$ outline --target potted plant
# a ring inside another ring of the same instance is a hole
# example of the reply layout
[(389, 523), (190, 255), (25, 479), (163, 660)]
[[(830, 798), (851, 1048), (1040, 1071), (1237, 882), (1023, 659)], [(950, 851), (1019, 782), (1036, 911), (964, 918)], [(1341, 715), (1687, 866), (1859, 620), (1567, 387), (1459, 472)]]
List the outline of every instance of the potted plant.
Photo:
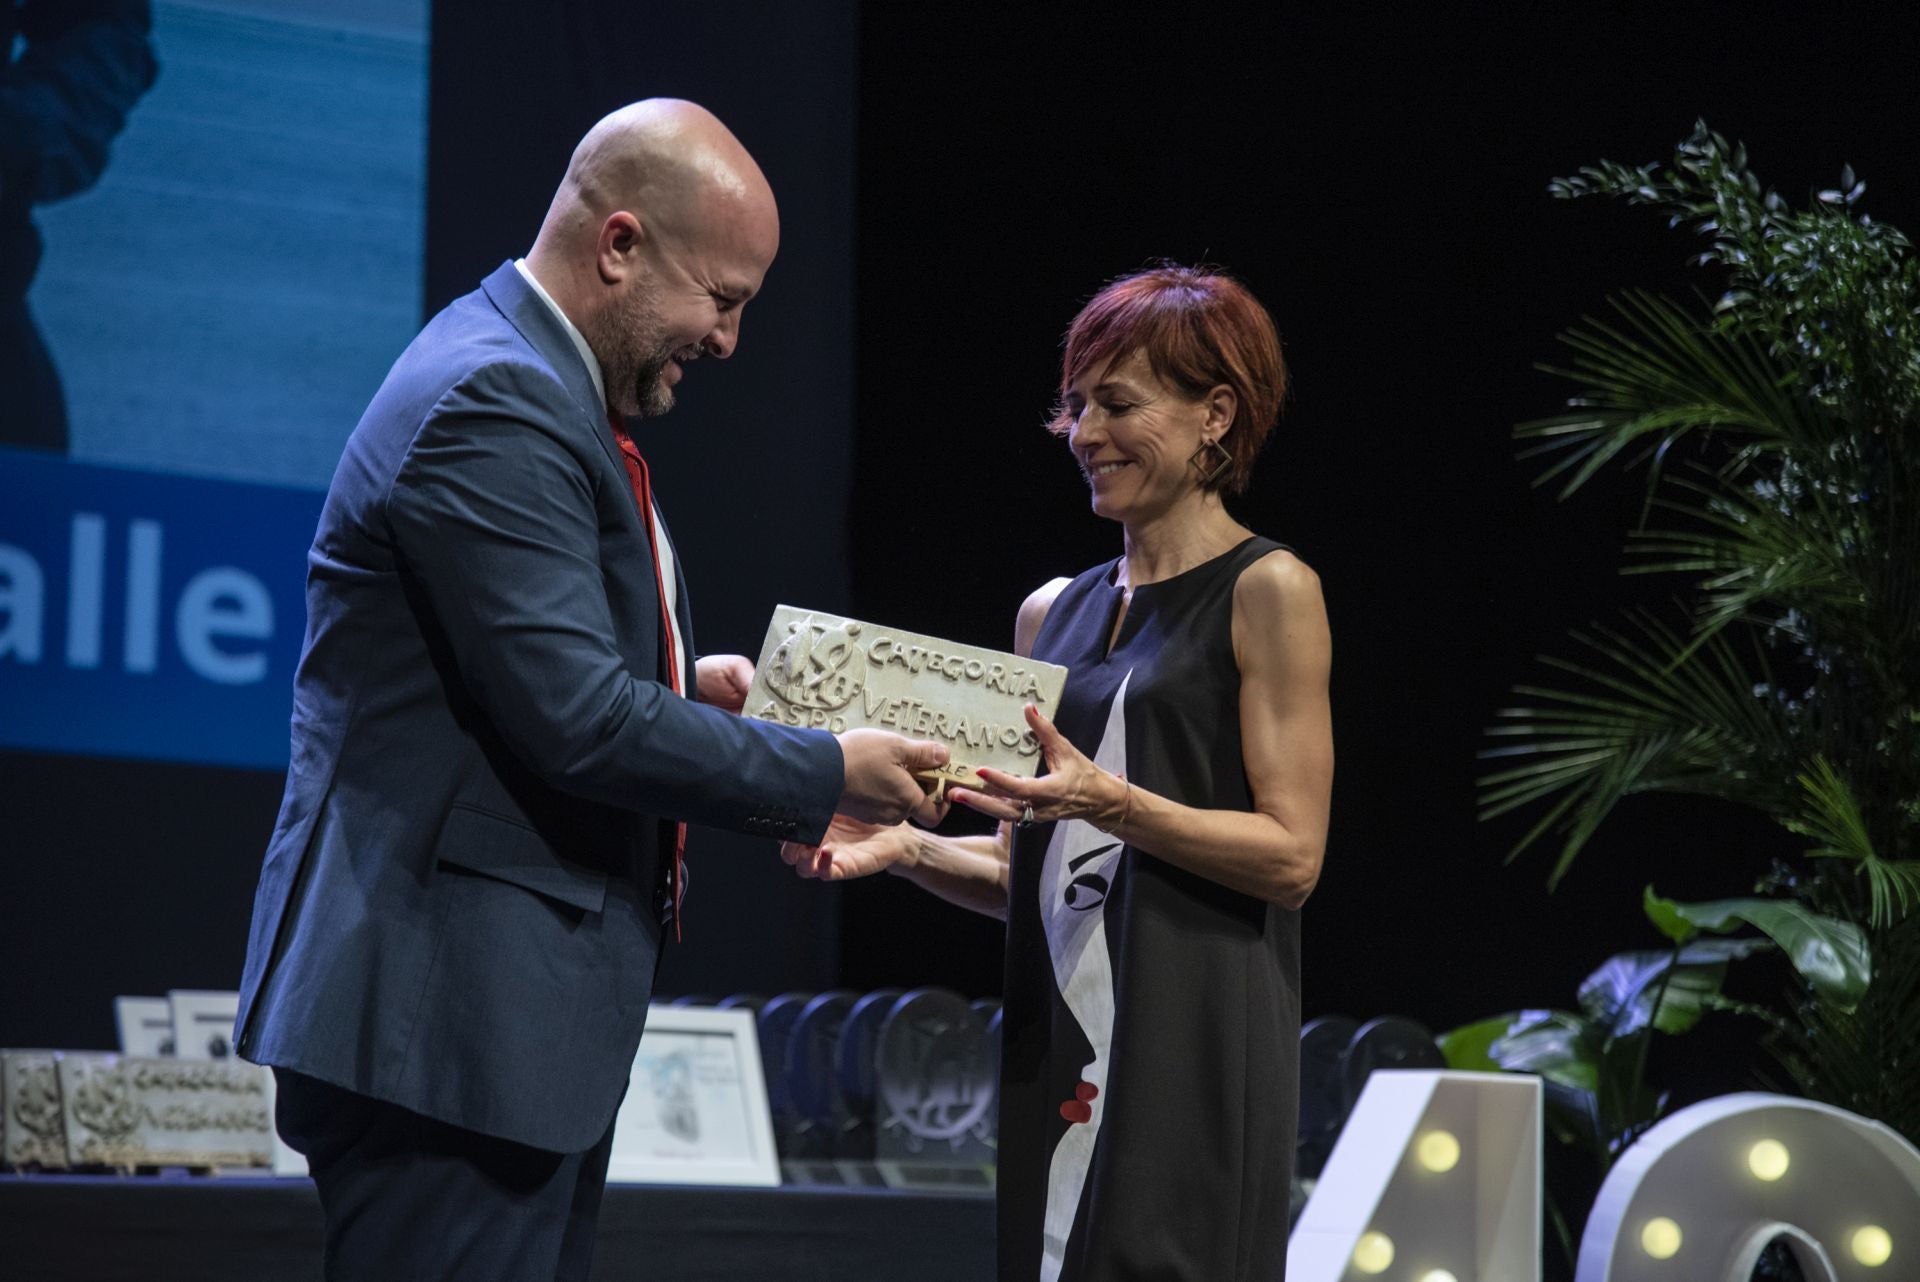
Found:
[(1493, 728), (1495, 767), (1481, 779), (1483, 819), (1520, 811), (1532, 819), (1511, 853), (1550, 843), (1557, 848), (1549, 881), (1557, 883), (1623, 797), (1646, 792), (1710, 797), (1756, 809), (1805, 841), (1804, 857), (1783, 863), (1756, 890), (1769, 901), (1857, 926), (1871, 956), (1871, 983), (1857, 996), (1802, 978), (1784, 998), (1771, 1044), (1804, 1094), (1879, 1120), (1920, 1141), (1920, 751), (1920, 273), (1906, 236), (1861, 212), (1862, 185), (1851, 172), (1798, 208), (1763, 186), (1737, 147), (1699, 123), (1668, 164), (1598, 164), (1551, 185), (1558, 197), (1612, 196), (1662, 211), (1705, 241), (1696, 262), (1714, 277), (1718, 297), (1691, 303), (1634, 291), (1563, 336), (1572, 358), (1552, 371), (1576, 386), (1566, 412), (1516, 429), (1564, 499), (1607, 468), (1645, 466), (1648, 506), (1628, 541), (1626, 572), (1669, 575), (1681, 584), (1677, 614), (1641, 613), (1575, 634), (1584, 655), (1544, 660), (1563, 679), (1524, 686)]

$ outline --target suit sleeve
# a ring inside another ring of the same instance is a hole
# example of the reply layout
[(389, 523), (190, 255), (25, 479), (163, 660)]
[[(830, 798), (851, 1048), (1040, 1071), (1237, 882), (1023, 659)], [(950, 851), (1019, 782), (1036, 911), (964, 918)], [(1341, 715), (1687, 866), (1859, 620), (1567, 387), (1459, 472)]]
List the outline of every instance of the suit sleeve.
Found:
[(419, 429), (389, 491), (387, 509), (402, 569), (419, 585), (449, 644), (463, 684), (510, 747), (550, 786), (593, 800), (718, 828), (813, 841), (823, 834), (844, 782), (841, 752), (832, 736), (737, 717), (686, 699), (628, 669), (617, 647), (605, 587), (593, 481), (543, 405), (551, 376), (516, 366), (491, 365), (447, 393)]

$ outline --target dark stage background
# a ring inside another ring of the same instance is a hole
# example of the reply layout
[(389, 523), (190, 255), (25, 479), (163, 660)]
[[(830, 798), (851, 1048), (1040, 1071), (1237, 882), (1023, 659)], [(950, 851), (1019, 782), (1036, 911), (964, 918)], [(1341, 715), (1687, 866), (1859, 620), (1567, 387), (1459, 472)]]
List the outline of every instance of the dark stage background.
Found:
[[(1683, 267), (1694, 246), (1647, 211), (1549, 199), (1547, 181), (1603, 157), (1636, 163), (1667, 158), (1697, 117), (1749, 143), (1760, 173), (1797, 202), (1850, 162), (1868, 183), (1870, 212), (1909, 229), (1920, 221), (1913, 86), (1917, 30), (1785, 5), (1688, 6), (1603, 4), (1530, 8), (1527, 18), (1410, 16), (1406, 6), (1216, 6), (1134, 23), (1051, 9), (942, 8), (938, 24), (907, 7), (868, 5), (862, 18), (859, 440), (852, 512), (854, 598), (863, 610), (933, 633), (1009, 645), (1016, 606), (1033, 587), (1120, 553), (1118, 529), (1094, 517), (1064, 447), (1042, 432), (1065, 322), (1103, 280), (1163, 255), (1230, 266), (1275, 313), (1295, 379), (1291, 405), (1238, 512), (1255, 530), (1293, 544), (1322, 577), (1333, 628), (1337, 770), (1326, 872), (1304, 915), (1307, 1014), (1401, 1012), (1439, 1029), (1520, 1006), (1571, 1006), (1578, 981), (1613, 951), (1660, 945), (1638, 909), (1644, 883), (1682, 898), (1739, 895), (1788, 838), (1742, 812), (1652, 798), (1628, 803), (1551, 896), (1545, 856), (1501, 866), (1524, 823), (1476, 823), (1473, 799), (1482, 728), (1540, 651), (1574, 654), (1562, 635), (1633, 600), (1665, 601), (1670, 586), (1615, 574), (1623, 528), (1639, 511), (1635, 483), (1601, 486), (1564, 505), (1530, 486), (1509, 427), (1557, 411), (1566, 391), (1531, 366), (1559, 356), (1553, 336), (1623, 287), (1711, 288)], [(845, 962), (854, 986), (927, 975), (985, 992), (997, 985), (996, 922), (969, 922), (898, 883), (847, 888)]]
[[(596, 1), (543, 7), (442, 0), (434, 14), (425, 293), (431, 310), (528, 245), (573, 140), (604, 109), (645, 94), (684, 94), (712, 105), (760, 157), (783, 203), (783, 250), (730, 365), (699, 368), (649, 450), (692, 582), (703, 648), (753, 650), (775, 601), (818, 604), (980, 643), (1009, 645), (1014, 608), (1036, 584), (1118, 554), (1118, 530), (1094, 518), (1063, 446), (1043, 433), (1063, 325), (1101, 281), (1163, 255), (1225, 263), (1274, 309), (1296, 378), (1292, 405), (1239, 511), (1255, 529), (1294, 544), (1323, 577), (1335, 632), (1338, 772), (1327, 872), (1305, 915), (1308, 1013), (1407, 1013), (1439, 1028), (1517, 1006), (1567, 1005), (1580, 978), (1610, 952), (1654, 943), (1637, 906), (1645, 882), (1684, 898), (1738, 894), (1787, 839), (1740, 813), (1648, 799), (1627, 805), (1552, 896), (1543, 857), (1501, 867), (1518, 824), (1479, 825), (1472, 812), (1480, 729), (1541, 651), (1570, 652), (1564, 631), (1666, 590), (1615, 575), (1621, 531), (1638, 509), (1633, 483), (1602, 485), (1565, 506), (1531, 488), (1508, 435), (1514, 421), (1554, 412), (1565, 392), (1531, 365), (1557, 356), (1553, 335), (1626, 285), (1688, 290), (1688, 241), (1641, 210), (1550, 201), (1546, 181), (1597, 158), (1663, 159), (1697, 116), (1748, 142), (1760, 173), (1794, 199), (1854, 165), (1877, 218), (1920, 226), (1911, 68), (1920, 50), (1915, 24), (1801, 16), (1795, 6), (1555, 8), (1514, 23), (1268, 6), (1259, 16), (1199, 10), (1123, 23), (1108, 9), (743, 4), (707, 12)], [(113, 993), (234, 985), (254, 878), (281, 782), (270, 773), (0, 755), (2, 1044), (110, 1045)], [(661, 992), (940, 982), (977, 995), (999, 988), (999, 929), (887, 880), (832, 889), (793, 881), (764, 842), (707, 836), (697, 843), (690, 944), (669, 956)]]

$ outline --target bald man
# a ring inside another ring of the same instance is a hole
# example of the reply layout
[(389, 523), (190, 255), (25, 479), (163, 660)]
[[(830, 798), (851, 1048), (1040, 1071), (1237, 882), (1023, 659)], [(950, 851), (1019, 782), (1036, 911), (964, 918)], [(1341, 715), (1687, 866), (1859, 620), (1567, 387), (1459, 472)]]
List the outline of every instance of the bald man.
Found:
[(686, 102), (648, 101), (614, 112), (580, 142), (532, 249), (435, 317), (400, 357), (345, 447), (309, 558), (309, 631), (296, 679), (289, 780), (257, 892), (235, 1036), (241, 1055), (276, 1069), (280, 1133), (308, 1157), (326, 1215), (329, 1278), (586, 1278), (613, 1121), (637, 1049), (662, 940), (680, 927), (683, 823), (817, 843), (836, 809), (890, 823), (924, 802), (912, 772), (944, 761), (944, 747), (863, 730), (836, 737), (737, 717), (753, 668), (743, 656), (694, 657), (686, 586), (627, 422), (667, 413), (688, 362), (730, 356), (779, 242), (774, 196), (752, 158), (714, 116)]

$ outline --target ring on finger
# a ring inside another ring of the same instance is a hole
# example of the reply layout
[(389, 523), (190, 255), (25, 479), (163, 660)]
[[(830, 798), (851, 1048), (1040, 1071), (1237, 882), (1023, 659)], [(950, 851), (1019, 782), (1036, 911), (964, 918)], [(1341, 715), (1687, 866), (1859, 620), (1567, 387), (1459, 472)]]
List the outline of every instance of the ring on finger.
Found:
[(1022, 828), (1030, 828), (1035, 822), (1035, 813), (1032, 804), (1029, 800), (1025, 805), (1020, 819), (1016, 821), (1016, 826)]

